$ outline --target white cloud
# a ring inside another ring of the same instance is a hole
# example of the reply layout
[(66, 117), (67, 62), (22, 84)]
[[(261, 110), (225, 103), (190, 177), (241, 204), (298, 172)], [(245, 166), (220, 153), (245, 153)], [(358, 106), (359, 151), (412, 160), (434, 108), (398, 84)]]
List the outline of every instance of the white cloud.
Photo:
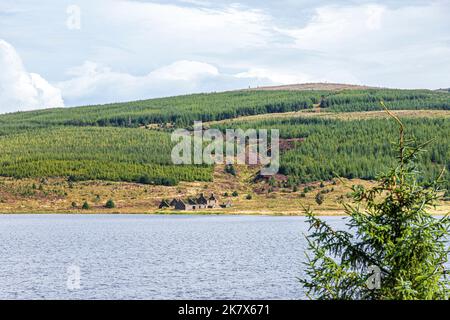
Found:
[[(335, 78), (360, 79), (366, 84), (404, 88), (434, 88), (447, 85), (450, 81), (450, 34), (445, 30), (450, 30), (450, 7), (446, 1), (418, 5), (390, 7), (382, 4), (368, 4), (348, 6), (324, 6), (316, 8), (310, 21), (301, 28), (277, 28), (278, 31), (292, 38), (292, 42), (285, 44), (286, 48), (301, 50), (309, 54), (316, 66), (315, 76), (322, 77), (328, 74), (335, 74)], [(342, 72), (348, 76), (338, 76)], [(339, 72), (326, 72), (333, 69)]]
[(76, 31), (65, 28), (66, 3), (53, 0), (43, 0), (38, 4), (27, 1), (1, 0), (0, 12), (6, 12), (0, 20), (0, 37), (14, 43), (29, 69), (35, 71), (62, 90), (64, 101), (67, 105), (77, 105), (139, 99), (195, 92), (218, 91), (262, 85), (325, 81), (353, 83), (402, 88), (422, 87), (429, 88), (448, 87), (450, 82), (450, 2), (446, 0), (428, 2), (417, 0), (406, 3), (395, 0), (375, 0), (371, 2), (339, 1), (282, 0), (278, 2), (245, 0), (233, 5), (232, 0), (219, 3), (207, 0), (101, 0), (95, 1), (77, 0), (82, 12), (82, 29)]
[(27, 72), (20, 57), (17, 53), (13, 46), (0, 38), (0, 113), (28, 110), (42, 108), (60, 107), (64, 105), (60, 90), (54, 87), (38, 74)]
[(252, 68), (250, 70), (236, 74), (236, 77), (241, 78), (252, 78), (269, 81), (275, 84), (290, 84), (310, 82), (314, 80), (310, 76), (305, 74), (293, 72), (285, 72), (276, 70), (272, 70), (264, 68)]
[(200, 62), (183, 60), (182, 61), (178, 61), (168, 66), (165, 66), (153, 71), (149, 76), (152, 77), (168, 80), (183, 80), (188, 81), (207, 76), (218, 76), (219, 72), (217, 68), (209, 64)]
[[(296, 48), (310, 50), (327, 51), (349, 49), (348, 44), (352, 42), (355, 50), (360, 50), (357, 45), (363, 43), (370, 44), (367, 40), (372, 40), (374, 36), (381, 31), (387, 10), (384, 6), (380, 5), (370, 4), (371, 5), (349, 6), (327, 6), (316, 8), (314, 15), (305, 27), (294, 29), (277, 29), (277, 30), (290, 36), (295, 40), (294, 44)], [(374, 42), (372, 46), (376, 45)]]
[[(219, 8), (189, 7), (171, 4), (162, 4), (147, 2), (118, 0), (110, 3), (104, 7), (97, 7), (94, 11), (99, 10), (98, 14), (102, 16), (102, 25), (114, 31), (117, 36), (121, 38), (123, 46), (141, 51), (145, 47), (149, 56), (158, 56), (158, 58), (182, 52), (186, 54), (208, 54), (226, 53), (245, 48), (258, 48), (267, 46), (270, 39), (270, 35), (273, 31), (270, 26), (271, 16), (266, 14), (262, 10), (253, 9), (236, 4), (225, 6)], [(130, 33), (130, 29), (138, 31)]]
[(298, 73), (287, 73), (279, 70), (261, 69), (251, 69), (245, 72), (234, 74), (221, 73), (217, 67), (207, 63), (195, 61), (181, 60), (154, 70), (142, 76), (132, 75), (128, 73), (118, 72), (94, 62), (87, 61), (80, 66), (69, 69), (68, 74), (73, 78), (58, 83), (57, 86), (61, 89), (65, 101), (70, 105), (76, 105), (137, 100), (149, 98), (192, 93), (218, 91), (266, 85), (298, 83), (314, 80), (309, 75)]
[(212, 5), (212, 3), (208, 1), (194, 0), (179, 0), (179, 2), (187, 4), (195, 5), (203, 7), (208, 7)]
[(377, 4), (368, 4), (352, 6), (325, 6), (316, 8), (313, 17), (303, 28), (276, 28), (280, 32), (294, 38), (294, 47), (307, 50), (314, 50), (329, 53), (363, 53), (391, 52), (402, 49), (408, 50), (413, 46), (430, 44), (442, 41), (449, 40), (449, 34), (441, 32), (450, 26), (448, 16), (450, 9), (448, 5), (437, 3), (433, 3), (423, 6), (404, 6), (396, 8), (390, 8), (385, 5)]

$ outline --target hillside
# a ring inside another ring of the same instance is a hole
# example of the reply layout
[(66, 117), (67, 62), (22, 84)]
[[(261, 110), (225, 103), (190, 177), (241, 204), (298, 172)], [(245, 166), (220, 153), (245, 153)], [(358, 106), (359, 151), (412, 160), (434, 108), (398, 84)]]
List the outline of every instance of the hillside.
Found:
[[(338, 201), (347, 195), (343, 188), (331, 183), (337, 175), (358, 183), (368, 183), (395, 161), (391, 143), (395, 139), (396, 127), (379, 108), (379, 101), (384, 100), (390, 109), (397, 113), (407, 125), (407, 136), (421, 142), (434, 139), (418, 162), (424, 181), (431, 181), (443, 167), (447, 167), (446, 179), (450, 182), (450, 94), (440, 91), (383, 89), (333, 84), (305, 84), (228, 92), (192, 95), (83, 107), (22, 112), (0, 115), (0, 212), (54, 211), (63, 212), (77, 212), (84, 201), (90, 202), (95, 210), (104, 210), (101, 203), (112, 197), (117, 203), (119, 212), (154, 212), (163, 197), (177, 197), (193, 196), (201, 192), (236, 192), (240, 195), (233, 200), (237, 205), (224, 211), (238, 213), (250, 213), (252, 207), (259, 212), (299, 214), (299, 202), (315, 206), (314, 197), (318, 191), (310, 192), (310, 184), (326, 191), (326, 202), (319, 210), (338, 210)], [(176, 166), (171, 163), (170, 153), (174, 143), (170, 141), (170, 133), (175, 127), (190, 128), (194, 120), (203, 120), (208, 126), (223, 130), (230, 128), (279, 129), (282, 138), (288, 141), (282, 151), (279, 175), (270, 180), (255, 180), (259, 168), (240, 166), (235, 177), (225, 172), (223, 167), (202, 165)], [(325, 188), (317, 187), (323, 180)]]
[(253, 88), (247, 89), (250, 90), (273, 91), (286, 90), (293, 91), (316, 90), (334, 91), (341, 90), (357, 90), (378, 89), (382, 89), (374, 87), (361, 85), (344, 84), (334, 83), (305, 83), (301, 84), (297, 84), (276, 86), (270, 86)]
[(86, 126), (106, 126), (137, 127), (148, 124), (164, 124), (169, 123), (182, 127), (191, 126), (194, 120), (214, 121), (252, 115), (296, 111), (314, 108), (317, 104), (331, 112), (344, 112), (380, 110), (379, 101), (383, 100), (389, 103), (389, 107), (394, 110), (450, 110), (449, 95), (443, 92), (424, 90), (375, 89), (359, 90), (349, 90), (331, 91), (323, 90), (305, 90), (301, 91), (283, 90), (269, 91), (247, 90), (228, 92), (190, 95), (111, 104), (60, 109), (50, 109), (26, 112), (22, 112), (0, 115), (0, 135), (10, 132), (35, 127), (45, 127), (59, 125)]

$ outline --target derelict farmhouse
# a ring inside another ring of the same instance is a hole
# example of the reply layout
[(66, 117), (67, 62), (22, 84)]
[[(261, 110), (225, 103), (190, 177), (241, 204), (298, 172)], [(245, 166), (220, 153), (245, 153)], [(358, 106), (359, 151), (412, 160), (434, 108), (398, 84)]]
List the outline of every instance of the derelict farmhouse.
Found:
[(159, 206), (160, 209), (168, 208), (172, 208), (176, 210), (190, 211), (195, 210), (204, 209), (225, 208), (231, 207), (231, 203), (230, 200), (220, 205), (217, 198), (213, 193), (207, 199), (202, 192), (198, 198), (178, 199), (174, 199), (171, 201), (166, 200), (162, 200)]

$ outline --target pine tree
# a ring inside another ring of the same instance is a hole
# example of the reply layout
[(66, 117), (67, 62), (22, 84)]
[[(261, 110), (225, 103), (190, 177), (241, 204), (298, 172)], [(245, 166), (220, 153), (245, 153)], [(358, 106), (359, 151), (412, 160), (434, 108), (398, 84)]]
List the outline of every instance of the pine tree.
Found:
[(385, 108), (388, 113), (399, 124), (398, 165), (379, 177), (377, 186), (367, 189), (362, 186), (353, 186), (352, 195), (354, 203), (344, 204), (346, 212), (349, 216), (348, 231), (336, 231), (323, 221), (318, 218), (308, 209), (307, 215), (311, 233), (307, 236), (309, 250), (306, 274), (308, 278), (299, 280), (307, 291), (307, 296), (322, 299), (449, 299), (450, 290), (445, 268), (449, 252), (448, 246), (450, 223), (448, 215), (441, 218), (430, 215), (429, 208), (437, 203), (443, 192), (440, 188), (441, 180), (440, 176), (431, 184), (425, 185), (418, 182), (420, 176), (414, 163), (426, 144), (416, 147), (414, 141), (405, 141), (403, 123)]

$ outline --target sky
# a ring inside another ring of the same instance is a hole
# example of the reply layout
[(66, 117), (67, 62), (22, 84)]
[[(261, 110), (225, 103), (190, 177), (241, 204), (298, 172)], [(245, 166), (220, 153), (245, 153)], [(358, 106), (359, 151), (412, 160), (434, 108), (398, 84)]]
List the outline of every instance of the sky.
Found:
[(332, 82), (398, 88), (426, 88), (433, 89), (450, 87), (450, 0), (432, 1), (403, 1), (395, 0), (373, 1), (285, 0), (236, 0), (232, 1), (186, 0), (157, 1), (133, 0), (43, 0), (39, 1), (0, 0), (0, 113), (46, 108), (108, 103), (193, 93), (221, 91), (269, 85), (317, 82)]

